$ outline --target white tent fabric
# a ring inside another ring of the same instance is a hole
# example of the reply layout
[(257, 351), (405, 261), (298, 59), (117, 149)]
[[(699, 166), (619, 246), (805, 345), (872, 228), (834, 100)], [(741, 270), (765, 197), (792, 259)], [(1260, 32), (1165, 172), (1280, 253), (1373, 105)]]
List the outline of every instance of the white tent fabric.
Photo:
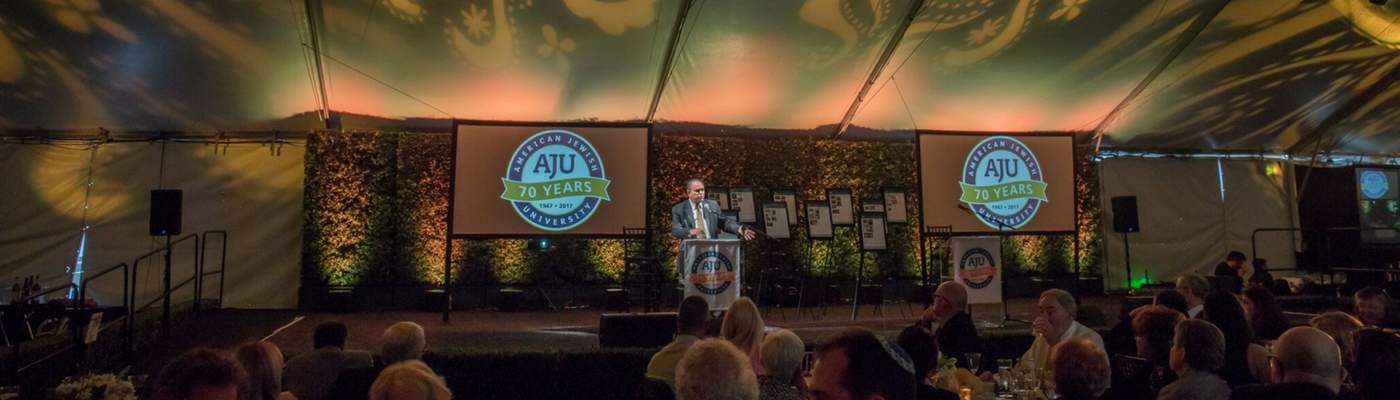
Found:
[[(1136, 195), (1141, 232), (1128, 234), (1134, 283), (1172, 281), (1180, 274), (1190, 272), (1209, 274), (1231, 249), (1250, 253), (1250, 235), (1255, 228), (1292, 227), (1293, 211), (1287, 189), (1289, 184), (1279, 172), (1270, 176), (1264, 163), (1249, 161), (1223, 161), (1194, 159), (1107, 159), (1101, 165), (1103, 213), (1105, 286), (1110, 289), (1125, 287), (1127, 282), (1124, 261), (1123, 234), (1113, 232), (1111, 197)], [(1271, 268), (1292, 267), (1295, 261), (1291, 234), (1260, 235), (1259, 256), (1269, 260)]]
[[(277, 155), (269, 145), (249, 144), (219, 145), (139, 142), (102, 144), (94, 151), (83, 147), (0, 144), (2, 163), (15, 178), (0, 182), (9, 206), (0, 215), (0, 226), (16, 227), (0, 231), (0, 276), (41, 275), (48, 286), (64, 284), (76, 258), (82, 234), (83, 203), (86, 198), (88, 230), (84, 263), (89, 273), (123, 262), (130, 264), (134, 258), (164, 244), (147, 236), (149, 190), (159, 187), (184, 190), (184, 234), (213, 230), (229, 231), (225, 306), (241, 308), (295, 308), (300, 264), (304, 163), (304, 152), (300, 147), (282, 146)], [(144, 260), (136, 276), (138, 306), (156, 297), (161, 283), (161, 259)], [(105, 304), (119, 304), (121, 288), (118, 277), (105, 277), (90, 286), (90, 296)], [(192, 276), (193, 243), (176, 245), (172, 267), (175, 284)], [(208, 270), (218, 269), (220, 244), (216, 239), (208, 244)], [(92, 191), (85, 196), (89, 159), (92, 163)], [(206, 298), (216, 295), (217, 280), (206, 282)], [(192, 298), (191, 290), (184, 290), (173, 296), (176, 301)]]

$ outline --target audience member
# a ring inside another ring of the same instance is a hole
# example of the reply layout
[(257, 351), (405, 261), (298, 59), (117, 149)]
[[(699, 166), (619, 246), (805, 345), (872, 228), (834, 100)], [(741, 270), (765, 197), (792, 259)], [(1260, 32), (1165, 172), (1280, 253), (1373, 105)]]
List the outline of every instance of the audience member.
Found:
[(1224, 282), (1229, 282), (1227, 287), (1221, 289), (1227, 289), (1234, 294), (1240, 294), (1246, 273), (1245, 266), (1246, 257), (1242, 252), (1236, 251), (1230, 251), (1225, 260), (1217, 265), (1214, 271), (1214, 275), (1222, 278)]
[(931, 385), (928, 380), (935, 371), (939, 357), (939, 344), (931, 333), (925, 328), (918, 326), (910, 326), (901, 331), (896, 343), (910, 358), (914, 371), (914, 376), (917, 383), (916, 398), (920, 400), (958, 400), (957, 394)]
[(314, 350), (300, 355), (288, 361), (284, 369), (283, 380), (284, 388), (301, 400), (322, 400), (327, 398), (342, 370), (373, 367), (372, 356), (366, 352), (344, 350), (347, 333), (347, 326), (337, 321), (326, 321), (317, 325), (313, 337)]
[(647, 378), (663, 381), (675, 390), (675, 373), (677, 364), (688, 349), (703, 337), (709, 317), (709, 305), (703, 297), (697, 296), (688, 296), (679, 304), (676, 325), (676, 335), (674, 339), (655, 354), (648, 363), (646, 374)]
[(1330, 336), (1320, 330), (1310, 327), (1294, 327), (1285, 332), (1274, 345), (1275, 357), (1271, 359), (1273, 381), (1279, 383), (1247, 385), (1235, 388), (1230, 399), (1246, 400), (1263, 399), (1340, 399), (1339, 392), (1343, 378), (1343, 373), (1339, 348)]
[(1340, 348), (1344, 365), (1349, 367), (1353, 359), (1352, 354), (1355, 347), (1353, 343), (1353, 333), (1363, 327), (1362, 323), (1351, 315), (1341, 311), (1330, 311), (1312, 318), (1309, 323), (1313, 327), (1323, 331), (1333, 338)]
[(912, 400), (916, 398), (916, 386), (913, 363), (905, 352), (896, 345), (891, 344), (865, 328), (850, 328), (823, 342), (816, 350), (816, 363), (808, 384), (813, 400), (865, 400), (876, 398), (887, 400)]
[(1352, 362), (1351, 377), (1362, 397), (1367, 400), (1393, 399), (1400, 395), (1400, 337), (1393, 333), (1373, 328), (1359, 330), (1354, 333), (1355, 351)]
[(427, 347), (424, 329), (421, 325), (408, 321), (400, 321), (387, 328), (380, 337), (380, 362), (368, 367), (351, 368), (341, 371), (328, 398), (338, 400), (358, 400), (367, 399), (369, 390), (376, 378), (386, 366), (404, 361), (420, 359)]
[(1400, 328), (1390, 309), (1391, 298), (1384, 290), (1373, 286), (1369, 286), (1359, 290), (1354, 294), (1355, 316), (1366, 326), (1374, 326), (1392, 329)]
[(1210, 281), (1200, 275), (1192, 273), (1188, 273), (1180, 276), (1177, 280), (1175, 290), (1181, 294), (1186, 300), (1187, 308), (1186, 314), (1188, 318), (1198, 318), (1204, 307), (1204, 302), (1205, 296), (1211, 293)]
[(917, 324), (933, 332), (939, 347), (944, 354), (957, 360), (956, 365), (961, 368), (977, 369), (969, 365), (966, 353), (981, 353), (981, 348), (978, 333), (971, 317), (967, 312), (967, 290), (963, 285), (954, 281), (948, 281), (939, 285), (933, 296), (933, 303)]
[(248, 376), (249, 390), (245, 400), (296, 400), (295, 396), (288, 392), (282, 391), (282, 376), (284, 363), (283, 354), (277, 346), (267, 341), (248, 342), (238, 347), (234, 353), (235, 357)]
[(1243, 294), (1239, 299), (1256, 337), (1262, 340), (1274, 340), (1291, 326), (1287, 318), (1269, 290), (1261, 286), (1251, 285), (1243, 290)]
[[(1269, 271), (1269, 267), (1266, 259), (1260, 258), (1256, 258), (1251, 262), (1253, 269), (1252, 273), (1248, 279), (1248, 283), (1262, 286), (1270, 291), (1271, 293), (1277, 291), (1275, 279)], [(1283, 285), (1286, 289), (1286, 284)]]
[(805, 386), (802, 375), (801, 366), (805, 350), (804, 343), (797, 335), (787, 329), (779, 329), (766, 335), (761, 346), (762, 359), (766, 373), (758, 376), (758, 383), (760, 391), (760, 399), (769, 400), (801, 400), (805, 398), (804, 392)]
[(716, 338), (698, 341), (688, 349), (676, 367), (676, 399), (681, 400), (757, 400), (759, 396), (757, 379), (746, 356), (728, 341)]
[(1220, 329), (1225, 338), (1225, 364), (1219, 374), (1233, 387), (1265, 381), (1267, 374), (1266, 370), (1267, 352), (1262, 346), (1256, 343), (1254, 334), (1244, 314), (1243, 308), (1234, 295), (1223, 292), (1213, 292), (1206, 297), (1201, 318), (1207, 320)]
[(760, 348), (765, 330), (765, 325), (760, 312), (754, 302), (747, 297), (740, 297), (732, 303), (722, 319), (720, 331), (720, 336), (731, 343), (747, 356), (755, 373), (763, 374)]
[(369, 391), (369, 399), (374, 400), (450, 400), (452, 395), (443, 378), (430, 369), (426, 364), (418, 360), (409, 360), (400, 362), (387, 366), (374, 382)]
[(1171, 368), (1178, 378), (1172, 383), (1164, 387), (1157, 395), (1157, 400), (1223, 400), (1230, 397), (1231, 389), (1227, 383), (1216, 374), (1224, 366), (1225, 337), (1219, 329), (1207, 321), (1196, 319), (1187, 319), (1178, 323), (1174, 329), (1174, 336), (1169, 358)]
[(1054, 389), (1063, 400), (1091, 400), (1098, 399), (1107, 387), (1110, 372), (1109, 361), (1106, 354), (1099, 345), (1083, 338), (1072, 337), (1064, 340), (1055, 346), (1052, 353), (1051, 362), (1054, 371), (1053, 375)]
[(1177, 311), (1186, 316), (1190, 307), (1182, 294), (1174, 289), (1165, 289), (1157, 292), (1154, 296), (1153, 304), (1167, 307)]
[(1164, 306), (1150, 305), (1139, 309), (1133, 316), (1131, 323), (1136, 345), (1136, 355), (1145, 360), (1150, 367), (1137, 372), (1136, 376), (1127, 376), (1121, 377), (1122, 384), (1115, 382), (1114, 386), (1115, 398), (1154, 398), (1161, 389), (1175, 380), (1176, 376), (1170, 365), (1170, 355), (1173, 344), (1174, 326), (1185, 318), (1182, 313)]
[(1075, 320), (1077, 313), (1077, 303), (1072, 294), (1060, 289), (1049, 289), (1041, 293), (1038, 302), (1039, 313), (1032, 326), (1035, 338), (1031, 346), (1021, 357), (1020, 365), (1043, 370), (1053, 368), (1049, 361), (1051, 349), (1062, 341), (1072, 337), (1084, 338), (1094, 344), (1102, 351), (1104, 346), (1101, 336), (1092, 329), (1081, 324)]
[(151, 385), (152, 398), (159, 400), (242, 400), (247, 396), (249, 383), (247, 374), (228, 352), (207, 348), (195, 348), (174, 359), (161, 370)]

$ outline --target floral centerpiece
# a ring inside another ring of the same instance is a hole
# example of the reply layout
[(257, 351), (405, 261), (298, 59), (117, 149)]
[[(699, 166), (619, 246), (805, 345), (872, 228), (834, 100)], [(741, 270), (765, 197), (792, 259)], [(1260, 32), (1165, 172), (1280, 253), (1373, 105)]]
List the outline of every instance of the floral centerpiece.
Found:
[(66, 377), (55, 390), (56, 398), (62, 400), (136, 400), (137, 398), (134, 387), (132, 383), (113, 374), (98, 374), (79, 377)]

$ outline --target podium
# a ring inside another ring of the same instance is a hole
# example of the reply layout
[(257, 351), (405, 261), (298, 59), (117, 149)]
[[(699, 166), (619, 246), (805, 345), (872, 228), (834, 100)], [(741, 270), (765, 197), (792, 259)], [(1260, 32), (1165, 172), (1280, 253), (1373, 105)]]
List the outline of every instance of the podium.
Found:
[(740, 239), (689, 239), (681, 242), (678, 258), (678, 275), (680, 284), (685, 288), (684, 292), (685, 296), (697, 295), (705, 298), (712, 310), (726, 310), (740, 296), (742, 255)]

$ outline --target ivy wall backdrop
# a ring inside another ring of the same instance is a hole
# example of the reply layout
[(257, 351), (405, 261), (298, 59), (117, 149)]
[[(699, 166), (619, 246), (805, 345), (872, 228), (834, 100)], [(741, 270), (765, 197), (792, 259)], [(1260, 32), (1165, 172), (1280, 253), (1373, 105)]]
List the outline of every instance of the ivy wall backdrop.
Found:
[[(365, 132), (321, 132), (308, 137), (302, 286), (441, 285), (450, 167), (450, 136), (443, 134)], [(690, 177), (702, 178), (711, 187), (752, 187), (759, 202), (770, 201), (773, 189), (793, 189), (801, 200), (823, 200), (827, 188), (852, 188), (857, 199), (880, 196), (884, 187), (906, 187), (911, 221), (919, 221), (916, 152), (911, 140), (832, 140), (803, 137), (727, 137), (656, 134), (653, 143), (654, 159), (650, 208), (655, 253), (667, 275), (674, 272), (676, 240), (669, 236), (670, 206), (683, 199), (682, 185)], [(547, 253), (529, 250), (526, 240), (454, 240), (454, 283), (470, 285), (525, 285), (565, 283), (618, 283), (624, 272), (622, 258), (631, 244), (621, 240), (554, 239)], [(789, 240), (760, 239), (746, 243), (744, 261), (747, 271), (810, 271), (814, 277), (853, 281), (860, 261), (855, 232), (851, 227), (838, 227), (835, 241), (809, 241), (804, 225), (796, 225)], [(1005, 238), (1009, 274), (1074, 272), (1074, 237), (1065, 235)], [(1076, 154), (1079, 233), (1078, 265), (1096, 273), (1100, 257), (1099, 201), (1095, 166), (1082, 154)], [(914, 279), (921, 273), (916, 224), (890, 224), (889, 251), (867, 254), (864, 267), (865, 280)]]

